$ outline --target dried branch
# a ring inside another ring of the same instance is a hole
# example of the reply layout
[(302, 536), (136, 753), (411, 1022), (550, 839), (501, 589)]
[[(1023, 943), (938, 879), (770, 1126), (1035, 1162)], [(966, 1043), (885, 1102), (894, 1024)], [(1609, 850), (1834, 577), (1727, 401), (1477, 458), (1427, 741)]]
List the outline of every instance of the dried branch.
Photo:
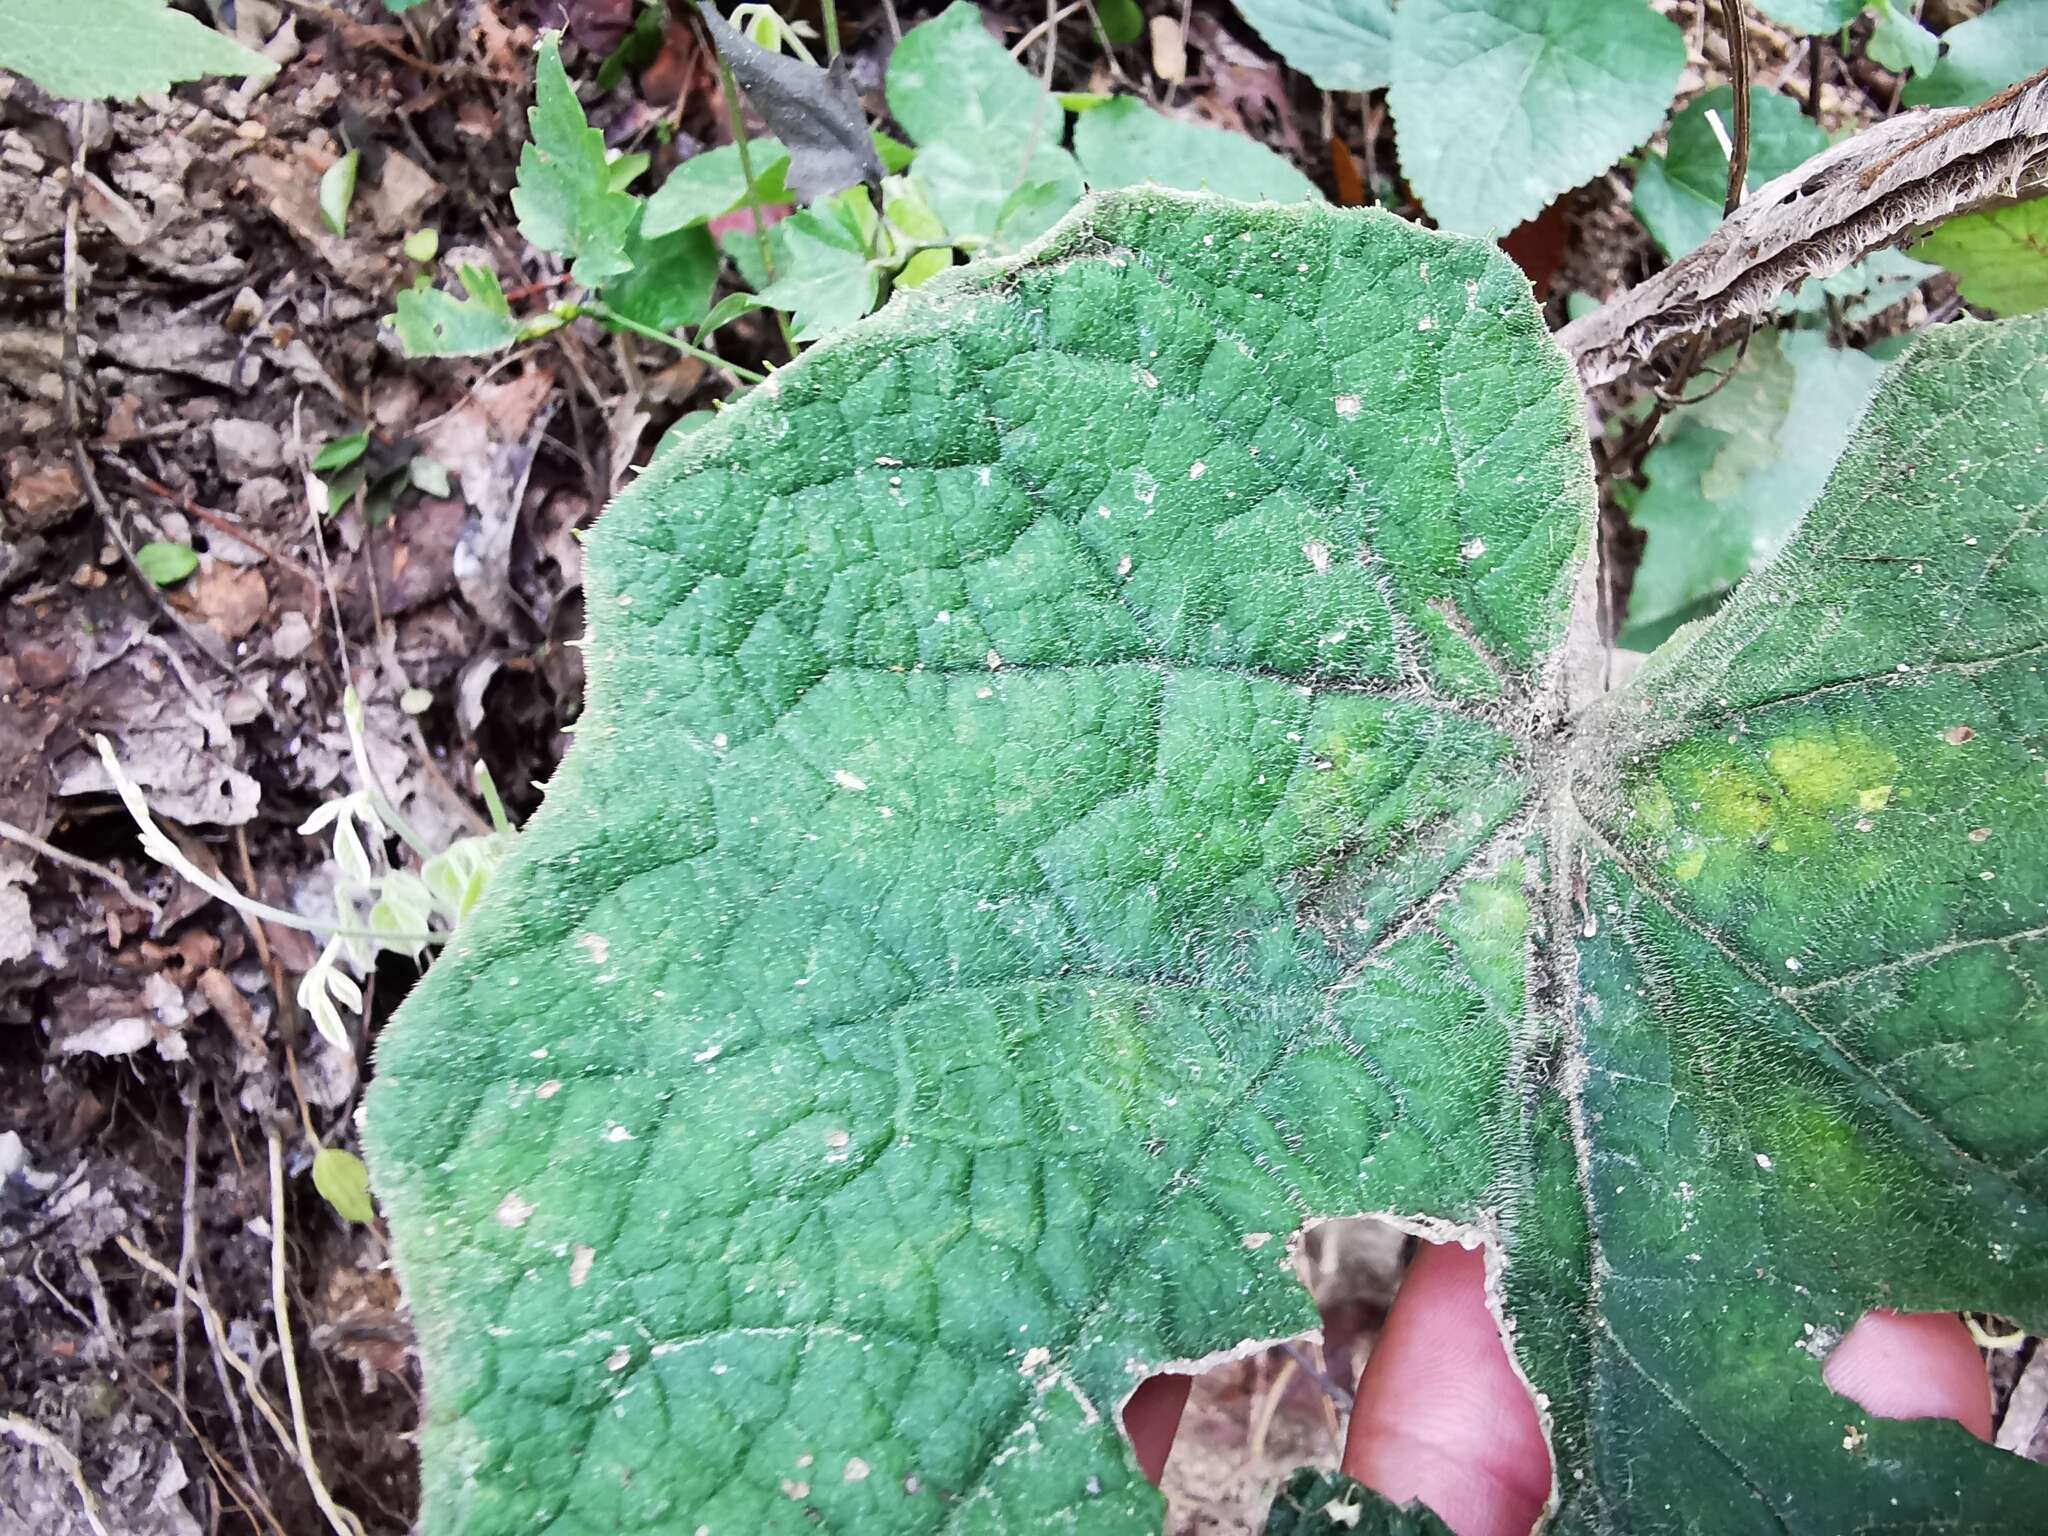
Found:
[(1619, 378), (1670, 345), (1764, 310), (1805, 279), (1830, 275), (1870, 252), (1947, 218), (2009, 200), (2048, 184), (2048, 70), (1972, 108), (1911, 112), (1856, 134), (1756, 191), (1698, 248), (1652, 279), (1563, 329), (1558, 336), (1588, 389)]

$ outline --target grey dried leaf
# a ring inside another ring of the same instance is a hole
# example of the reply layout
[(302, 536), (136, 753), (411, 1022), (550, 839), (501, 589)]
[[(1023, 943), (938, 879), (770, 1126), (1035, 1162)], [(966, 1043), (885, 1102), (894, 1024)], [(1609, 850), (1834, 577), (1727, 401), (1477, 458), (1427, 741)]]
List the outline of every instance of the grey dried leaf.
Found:
[(698, 8), (733, 76), (769, 129), (788, 148), (791, 158), (785, 184), (804, 203), (861, 183), (879, 184), (884, 173), (858, 96), (840, 58), (823, 68), (756, 46), (731, 27), (708, 0), (700, 0)]

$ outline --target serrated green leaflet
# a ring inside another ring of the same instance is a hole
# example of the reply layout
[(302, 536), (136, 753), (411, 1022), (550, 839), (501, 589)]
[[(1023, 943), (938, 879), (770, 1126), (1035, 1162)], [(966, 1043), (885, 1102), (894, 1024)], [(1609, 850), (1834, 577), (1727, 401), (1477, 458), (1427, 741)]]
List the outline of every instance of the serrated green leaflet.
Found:
[(1403, 172), (1440, 226), (1463, 232), (1500, 235), (1542, 211), (1554, 198), (1607, 169), (1660, 127), (1685, 63), (1685, 44), (1676, 26), (1637, 0), (1405, 0), (1395, 9), (1391, 103)]
[(127, 100), (208, 75), (266, 76), (275, 72), (276, 64), (190, 16), (171, 9), (160, 0), (96, 0), (83, 7), (71, 0), (0, 0), (0, 68), (21, 74), (56, 95), (80, 99), (113, 98)]
[(467, 297), (459, 298), (424, 281), (397, 294), (391, 322), (408, 356), (478, 355), (499, 350), (517, 340), (522, 326), (513, 315), (496, 274), (487, 268), (464, 264), (456, 273)]
[(2034, 200), (1953, 219), (1938, 227), (1914, 246), (1913, 255), (1941, 266), (1957, 276), (1959, 291), (1966, 300), (1992, 313), (2003, 315), (2031, 314), (2048, 308), (2048, 198)]
[[(1870, 1424), (1854, 1457), (1807, 1342), (1877, 1300), (2041, 1315), (2047, 1233), (2019, 1137), (2038, 1147), (2041, 1055), (2013, 1025), (2044, 892), (2018, 856), (2048, 810), (2023, 734), (2038, 727), (2039, 545), (2016, 536), (2040, 501), (2041, 330), (1965, 330), (1927, 345), (1887, 391), (1898, 436), (1862, 439), (1769, 594), (1804, 600), (1781, 638), (1746, 601), (1587, 732), (1568, 726), (1561, 649), (1594, 509), (1580, 398), (1518, 274), (1492, 249), (1375, 215), (1142, 194), (1095, 202), (1020, 260), (955, 270), (828, 342), (668, 449), (591, 537), (590, 709), (544, 808), (382, 1044), (368, 1142), (428, 1360), (427, 1530), (1133, 1532), (1160, 1520), (1115, 1425), (1119, 1403), (1147, 1371), (1313, 1324), (1285, 1242), (1307, 1216), (1372, 1212), (1458, 1225), (1495, 1243), (1521, 1364), (1543, 1396), (1572, 1529), (1714, 1528), (1979, 1518), (2035, 1506), (2039, 1474), (1943, 1425)], [(1860, 871), (1954, 826), (1952, 880)], [(1912, 813), (1854, 829), (1879, 781)], [(1965, 864), (2010, 846), (1993, 882)]]
[(522, 150), (518, 184), (512, 195), (522, 234), (537, 247), (572, 259), (575, 280), (592, 288), (632, 269), (626, 248), (642, 209), (641, 199), (614, 187), (602, 134), (590, 126), (561, 63), (556, 33), (543, 36), (536, 66), (536, 99), (528, 114), (531, 138)]

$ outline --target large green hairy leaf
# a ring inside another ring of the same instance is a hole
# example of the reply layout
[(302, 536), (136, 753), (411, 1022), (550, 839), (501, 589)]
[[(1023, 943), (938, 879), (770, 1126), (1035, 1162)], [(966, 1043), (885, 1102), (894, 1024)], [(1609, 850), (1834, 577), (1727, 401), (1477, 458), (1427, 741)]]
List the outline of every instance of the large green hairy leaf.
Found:
[(1566, 1529), (2001, 1529), (2039, 1506), (2041, 1473), (1945, 1424), (1871, 1422), (1820, 1384), (1826, 1346), (1870, 1304), (2045, 1313), (2039, 965), (2048, 805), (2041, 764), (2043, 342), (2048, 326), (1948, 327), (1897, 368), (1794, 549), (1615, 701), (1575, 715), (1567, 625), (1595, 510), (1578, 393), (1518, 274), (1490, 248), (1374, 215), (1144, 194), (1093, 203), (1017, 261), (960, 269), (831, 340), (676, 446), (607, 514), (591, 540), (591, 702), (574, 751), (491, 893), (384, 1038), (368, 1136), (428, 1364), (426, 1528), (434, 1532), (1142, 1531), (1160, 1517), (1117, 1429), (1118, 1406), (1145, 1374), (1314, 1324), (1286, 1250), (1305, 1219), (1370, 1212), (1487, 1241), (1518, 1360), (1544, 1403)]

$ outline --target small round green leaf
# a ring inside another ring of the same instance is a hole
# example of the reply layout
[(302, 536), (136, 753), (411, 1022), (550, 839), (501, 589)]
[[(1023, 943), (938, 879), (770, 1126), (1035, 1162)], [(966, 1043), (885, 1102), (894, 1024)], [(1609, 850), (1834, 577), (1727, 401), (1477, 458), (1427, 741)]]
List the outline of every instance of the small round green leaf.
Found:
[(135, 553), (136, 562), (146, 577), (159, 587), (171, 586), (190, 576), (198, 567), (198, 556), (190, 547), (181, 543), (153, 541), (140, 546)]
[(340, 1148), (323, 1147), (314, 1155), (312, 1176), (316, 1188), (339, 1215), (349, 1222), (366, 1223), (374, 1221), (376, 1213), (369, 1191), (369, 1174), (364, 1162), (354, 1154)]

